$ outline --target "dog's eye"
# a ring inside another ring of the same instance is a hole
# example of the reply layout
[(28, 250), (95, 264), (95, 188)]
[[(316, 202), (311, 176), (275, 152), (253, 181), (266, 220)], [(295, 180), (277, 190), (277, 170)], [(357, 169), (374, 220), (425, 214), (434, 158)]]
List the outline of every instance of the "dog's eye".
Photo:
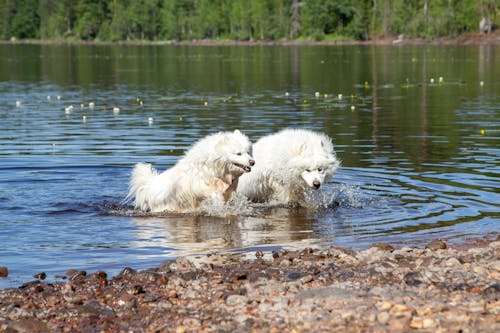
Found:
[(311, 172), (311, 170), (309, 169), (304, 170), (307, 172)]
[(242, 154), (243, 153), (240, 152), (236, 153), (236, 155), (241, 156)]
[(319, 171), (317, 172), (322, 172), (323, 171), (323, 167), (322, 169), (321, 167), (317, 169)]

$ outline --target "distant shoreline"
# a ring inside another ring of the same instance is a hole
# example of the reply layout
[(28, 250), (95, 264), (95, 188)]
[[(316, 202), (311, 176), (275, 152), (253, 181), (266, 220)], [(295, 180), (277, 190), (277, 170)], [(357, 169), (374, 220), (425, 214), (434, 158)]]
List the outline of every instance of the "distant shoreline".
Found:
[(174, 40), (156, 41), (142, 40), (120, 41), (113, 42), (109, 41), (59, 40), (43, 40), (33, 39), (11, 40), (0, 40), (0, 44), (25, 44), (48, 45), (105, 45), (156, 46), (170, 45), (177, 46), (303, 46), (312, 46), (317, 45), (321, 46), (336, 45), (392, 45), (396, 46), (403, 45), (500, 45), (500, 32), (495, 32), (490, 34), (474, 33), (469, 33), (454, 37), (442, 37), (429, 39), (417, 38), (400, 39), (396, 37), (390, 37), (373, 39), (364, 41), (356, 40), (339, 40), (323, 41), (301, 40), (252, 41), (220, 40), (194, 40), (178, 41)]

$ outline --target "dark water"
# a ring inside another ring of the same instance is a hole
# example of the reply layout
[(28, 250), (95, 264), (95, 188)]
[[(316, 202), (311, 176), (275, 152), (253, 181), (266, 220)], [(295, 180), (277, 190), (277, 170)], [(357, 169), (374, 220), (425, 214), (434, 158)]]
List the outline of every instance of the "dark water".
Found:
[[(400, 246), (424, 244), (437, 237), (460, 241), (500, 230), (500, 46), (437, 47), (433, 46), (386, 47), (344, 46), (229, 47), (0, 45), (0, 265), (9, 267), (9, 278), (0, 280), (0, 288), (18, 285), (31, 279), (31, 275), (44, 271), (50, 278), (71, 268), (115, 272), (126, 266), (143, 269), (175, 256), (220, 251), (241, 251), (252, 256), (255, 250), (332, 244), (358, 249), (380, 241)], [(337, 201), (340, 206), (313, 210), (239, 205), (214, 209), (209, 215), (140, 216), (120, 203), (126, 194), (130, 171), (134, 163), (148, 161), (162, 170), (174, 164), (181, 154), (196, 140), (215, 131), (239, 128), (254, 140), (285, 127), (302, 127), (325, 132), (331, 136), (343, 166), (323, 191), (320, 203)]]

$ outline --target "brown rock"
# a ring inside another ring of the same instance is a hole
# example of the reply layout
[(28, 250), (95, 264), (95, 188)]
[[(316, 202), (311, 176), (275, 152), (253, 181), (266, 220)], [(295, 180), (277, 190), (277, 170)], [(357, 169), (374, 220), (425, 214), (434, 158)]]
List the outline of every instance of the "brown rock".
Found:
[(394, 249), (394, 247), (392, 245), (384, 243), (376, 243), (371, 246), (377, 248), (387, 251), (393, 251)]
[(384, 325), (389, 321), (390, 317), (389, 313), (385, 311), (378, 313), (376, 317), (379, 323)]
[(17, 332), (22, 333), (36, 333), (49, 332), (47, 325), (43, 322), (37, 319), (29, 318), (25, 318), (13, 322), (10, 326)]
[(415, 329), (422, 329), (424, 326), (423, 320), (419, 318), (413, 318), (409, 324), (410, 328)]
[(396, 304), (390, 309), (389, 313), (392, 315), (402, 316), (411, 317), (412, 315), (415, 311), (413, 308), (405, 304)]
[(425, 246), (426, 249), (435, 250), (441, 249), (445, 249), (447, 248), (445, 240), (439, 239), (433, 239), (429, 244)]
[(0, 267), (0, 277), (8, 277), (8, 268), (4, 266)]
[(388, 323), (389, 331), (395, 333), (400, 332), (404, 332), (408, 331), (409, 326), (410, 322), (410, 319), (406, 317), (394, 317), (390, 319)]

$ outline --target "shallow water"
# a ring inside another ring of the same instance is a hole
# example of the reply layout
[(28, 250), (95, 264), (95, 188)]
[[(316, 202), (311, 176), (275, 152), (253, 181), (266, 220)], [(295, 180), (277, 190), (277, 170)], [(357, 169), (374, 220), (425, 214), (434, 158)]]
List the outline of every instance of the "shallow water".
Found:
[[(69, 269), (104, 270), (112, 274), (127, 266), (146, 268), (177, 256), (234, 250), (252, 255), (254, 251), (320, 245), (336, 245), (359, 249), (381, 241), (399, 246), (422, 245), (434, 238), (447, 238), (455, 242), (499, 231), (500, 203), (500, 46), (439, 47), (435, 46), (374, 47), (358, 46), (216, 47), (128, 46), (0, 45), (0, 266), (8, 266), (10, 277), (0, 280), (0, 288), (19, 285), (44, 270), (51, 279)], [(215, 131), (238, 128), (254, 140), (285, 127), (302, 127), (325, 132), (331, 137), (343, 166), (314, 199), (315, 209), (252, 205), (240, 200), (229, 207), (209, 207), (206, 214), (155, 216), (140, 214), (121, 204), (127, 192), (127, 184), (133, 163), (148, 161), (161, 170), (173, 165), (182, 153), (196, 140)]]

